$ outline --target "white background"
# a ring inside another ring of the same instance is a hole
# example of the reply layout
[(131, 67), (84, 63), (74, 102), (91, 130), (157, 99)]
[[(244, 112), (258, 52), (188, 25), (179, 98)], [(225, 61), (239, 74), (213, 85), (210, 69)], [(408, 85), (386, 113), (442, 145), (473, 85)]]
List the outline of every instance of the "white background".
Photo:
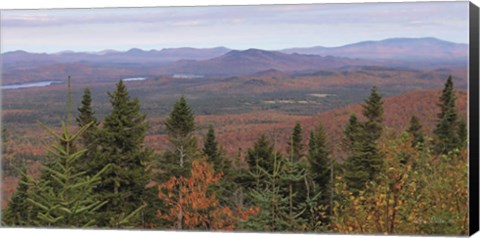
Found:
[[(258, 4), (287, 4), (310, 3), (338, 3), (381, 2), (416, 2), (411, 0), (402, 1), (368, 0), (293, 0), (213, 0), (165, 0), (161, 1), (147, 0), (117, 0), (113, 1), (101, 0), (84, 0), (80, 1), (58, 0), (38, 1), (40, 0), (0, 0), (0, 9), (27, 9), (50, 8), (82, 8), (105, 7), (122, 7), (155, 6), (184, 6), (207, 5), (235, 5)], [(93, 230), (71, 230), (65, 229), (61, 230), (33, 229), (20, 229), (0, 228), (0, 237), (13, 237), (17, 238), (30, 237), (40, 238), (45, 237), (52, 238), (57, 237), (68, 238), (85, 237), (89, 238), (98, 237), (113, 237), (117, 238), (141, 236), (142, 238), (159, 237), (171, 237), (178, 238), (182, 237), (215, 238), (238, 238), (242, 237), (251, 238), (255, 237), (272, 238), (288, 238), (301, 237), (305, 238), (312, 237), (359, 237), (372, 238), (377, 236), (358, 236), (336, 235), (314, 235), (292, 234), (272, 235), (274, 234), (232, 233), (204, 232), (170, 232), (148, 231), (115, 231)], [(480, 6), (480, 0), (471, 0), (478, 6)], [(478, 233), (474, 237), (480, 237)]]

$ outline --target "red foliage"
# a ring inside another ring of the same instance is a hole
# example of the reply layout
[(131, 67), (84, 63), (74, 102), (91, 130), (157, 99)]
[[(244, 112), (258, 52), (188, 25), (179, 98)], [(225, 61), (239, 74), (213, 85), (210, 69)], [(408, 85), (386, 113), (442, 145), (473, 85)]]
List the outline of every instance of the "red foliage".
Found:
[(169, 209), (165, 212), (157, 211), (157, 217), (171, 222), (173, 228), (185, 230), (193, 229), (210, 230), (234, 230), (237, 219), (246, 220), (249, 216), (258, 212), (258, 209), (251, 209), (245, 210), (237, 209), (236, 213), (227, 207), (220, 207), (215, 195), (207, 193), (207, 189), (221, 179), (222, 173), (214, 174), (210, 165), (204, 160), (196, 160), (192, 162), (191, 178), (177, 177), (173, 177), (165, 183), (159, 185), (159, 192), (158, 196)]

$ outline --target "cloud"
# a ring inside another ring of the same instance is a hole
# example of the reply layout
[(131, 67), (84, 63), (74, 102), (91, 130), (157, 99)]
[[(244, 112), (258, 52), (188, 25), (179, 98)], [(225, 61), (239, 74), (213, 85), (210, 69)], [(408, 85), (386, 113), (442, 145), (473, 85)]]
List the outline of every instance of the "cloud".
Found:
[(468, 2), (428, 2), (426, 3), (393, 3), (284, 5), (188, 7), (136, 8), (74, 9), (60, 10), (12, 10), (2, 11), (1, 22), (4, 49), (58, 48), (58, 50), (127, 47), (154, 47), (158, 48), (186, 46), (199, 47), (224, 45), (235, 48), (284, 48), (315, 45), (336, 46), (366, 40), (375, 40), (393, 37), (424, 37), (429, 36), (457, 42), (468, 42)]

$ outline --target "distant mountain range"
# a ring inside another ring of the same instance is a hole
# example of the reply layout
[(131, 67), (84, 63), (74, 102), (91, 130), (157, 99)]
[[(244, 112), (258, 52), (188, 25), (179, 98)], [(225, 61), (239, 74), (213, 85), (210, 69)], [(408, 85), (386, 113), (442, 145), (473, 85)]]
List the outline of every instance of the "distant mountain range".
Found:
[(379, 41), (368, 41), (351, 44), (339, 47), (324, 47), (320, 46), (305, 48), (294, 48), (282, 50), (282, 52), (287, 53), (309, 54), (325, 56), (331, 56), (370, 59), (383, 59), (396, 60), (423, 61), (427, 60), (447, 62), (458, 61), (466, 61), (468, 52), (468, 44), (462, 44), (454, 43), (433, 38), (392, 38)]
[(85, 80), (117, 80), (122, 77), (185, 74), (220, 77), (227, 76), (253, 75), (263, 71), (276, 70), (287, 73), (309, 72), (323, 70), (330, 70), (361, 66), (416, 67), (454, 65), (466, 65), (468, 58), (468, 45), (449, 42), (433, 38), (393, 38), (380, 41), (370, 41), (330, 48), (324, 47), (294, 48), (275, 51), (270, 51), (258, 49), (238, 50), (232, 50), (224, 47), (208, 48), (174, 48), (144, 51), (136, 48), (123, 52), (112, 50), (106, 50), (98, 52), (74, 52), (68, 51), (52, 54), (15, 51), (1, 54), (3, 70), (3, 83), (13, 83), (63, 79), (67, 73)]
[(233, 50), (224, 55), (212, 59), (199, 61), (187, 60), (179, 61), (164, 68), (162, 72), (166, 74), (175, 74), (179, 73), (186, 74), (195, 74), (215, 76), (227, 76), (253, 74), (267, 70), (280, 70), (284, 72), (289, 72), (302, 71), (316, 69), (333, 69), (348, 65), (349, 66), (357, 65), (374, 64), (373, 62), (364, 60), (328, 56), (326, 57), (314, 55), (288, 54), (275, 51), (268, 51), (256, 49), (249, 49), (243, 51)]

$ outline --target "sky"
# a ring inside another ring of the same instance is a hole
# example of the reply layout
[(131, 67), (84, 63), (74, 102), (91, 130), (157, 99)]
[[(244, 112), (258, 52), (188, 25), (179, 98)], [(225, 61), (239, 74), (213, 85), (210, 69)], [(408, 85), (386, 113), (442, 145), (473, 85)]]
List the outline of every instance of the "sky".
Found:
[(20, 50), (42, 53), (54, 53), (64, 51), (85, 51), (90, 52), (111, 49), (123, 51), (133, 48), (139, 48), (144, 50), (183, 47), (205, 48), (222, 46), (234, 49), (258, 48), (268, 50), (276, 50), (295, 47), (324, 46), (330, 47), (370, 40), (379, 40), (396, 37), (433, 37), (458, 43), (468, 43), (468, 2), (425, 2), (418, 3), (319, 4), (297, 5), (186, 7), (134, 8), (74, 9), (38, 10), (2, 10), (0, 18), (0, 34), (1, 52)]

